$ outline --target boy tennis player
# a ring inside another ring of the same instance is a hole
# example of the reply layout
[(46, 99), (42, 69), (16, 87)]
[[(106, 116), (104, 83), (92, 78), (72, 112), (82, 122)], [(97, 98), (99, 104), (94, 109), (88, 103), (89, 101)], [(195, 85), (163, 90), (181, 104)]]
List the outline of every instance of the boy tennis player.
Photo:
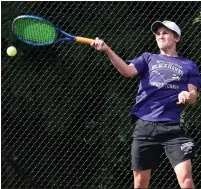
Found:
[(121, 74), (126, 77), (140, 76), (140, 85), (136, 99), (136, 103), (131, 110), (131, 115), (134, 125), (132, 149), (132, 167), (134, 178), (134, 188), (148, 188), (151, 170), (159, 165), (159, 161), (161, 153), (164, 149), (172, 165), (176, 174), (179, 184), (181, 188), (194, 188), (194, 183), (192, 177), (192, 166), (191, 159), (196, 155), (194, 141), (190, 137), (186, 136), (185, 132), (180, 126), (180, 116), (182, 104), (195, 104), (201, 84), (201, 79), (199, 71), (195, 63), (192, 61), (183, 57), (179, 57), (176, 50), (176, 45), (180, 40), (181, 34), (181, 30), (174, 22), (168, 21), (157, 21), (152, 24), (151, 29), (155, 36), (157, 44), (160, 50), (160, 54), (143, 53), (140, 57), (135, 58), (132, 60), (125, 61), (115, 54), (107, 44), (102, 40), (98, 38), (91, 44), (96, 50), (103, 51), (107, 54), (111, 61)]

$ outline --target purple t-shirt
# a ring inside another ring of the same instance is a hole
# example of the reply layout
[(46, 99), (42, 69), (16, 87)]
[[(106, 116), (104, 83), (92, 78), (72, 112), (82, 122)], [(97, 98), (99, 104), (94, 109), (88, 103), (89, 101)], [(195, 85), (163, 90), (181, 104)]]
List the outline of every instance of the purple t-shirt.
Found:
[(131, 114), (135, 115), (140, 118), (144, 120), (156, 122), (174, 122), (179, 123), (180, 121), (181, 105), (175, 104), (178, 100), (178, 94), (182, 91), (188, 91), (187, 84), (192, 84), (198, 88), (199, 91), (201, 84), (201, 77), (198, 68), (194, 62), (185, 58), (181, 57), (173, 57), (160, 54), (143, 53), (140, 57), (134, 58), (136, 59), (126, 61), (127, 64), (133, 63), (137, 70), (140, 77), (140, 84), (138, 92), (136, 99), (136, 103), (131, 110)]

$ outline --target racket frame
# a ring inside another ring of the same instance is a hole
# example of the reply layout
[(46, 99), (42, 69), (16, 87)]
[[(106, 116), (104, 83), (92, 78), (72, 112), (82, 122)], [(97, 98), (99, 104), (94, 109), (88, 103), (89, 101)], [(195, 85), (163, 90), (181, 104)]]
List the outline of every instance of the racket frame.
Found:
[[(76, 40), (76, 36), (69, 34), (60, 29), (56, 27), (49, 21), (43, 18), (37, 16), (29, 15), (22, 15), (17, 17), (16, 17), (13, 22), (12, 25), (12, 30), (14, 34), (17, 38), (18, 39), (21, 41), (22, 41), (27, 44), (35, 46), (44, 46), (54, 44), (58, 42), (67, 41), (65, 40), (70, 41)], [(48, 24), (54, 28), (56, 32), (55, 39), (49, 42), (43, 43), (36, 43), (26, 40), (22, 39), (22, 38), (15, 34), (15, 24), (16, 20), (22, 19), (24, 18), (29, 18), (39, 20), (44, 22)], [(58, 37), (60, 33), (66, 36), (66, 37), (59, 39), (58, 38)]]

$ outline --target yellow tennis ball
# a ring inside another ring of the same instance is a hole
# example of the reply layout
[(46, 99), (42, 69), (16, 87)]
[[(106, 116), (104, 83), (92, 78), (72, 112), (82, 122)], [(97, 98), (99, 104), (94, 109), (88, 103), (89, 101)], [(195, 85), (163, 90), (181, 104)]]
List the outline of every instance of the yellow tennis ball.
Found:
[(7, 48), (7, 54), (10, 56), (15, 56), (17, 53), (17, 49), (13, 46), (11, 46)]

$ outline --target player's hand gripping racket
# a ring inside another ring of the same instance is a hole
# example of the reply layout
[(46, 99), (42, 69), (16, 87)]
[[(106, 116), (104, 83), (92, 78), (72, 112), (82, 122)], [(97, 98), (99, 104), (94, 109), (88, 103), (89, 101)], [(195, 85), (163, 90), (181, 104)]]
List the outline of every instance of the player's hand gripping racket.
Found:
[[(87, 44), (91, 44), (94, 40), (88, 38), (76, 36), (71, 35), (54, 26), (52, 23), (40, 17), (31, 15), (23, 15), (16, 18), (15, 18), (12, 25), (12, 29), (14, 33), (17, 38), (25, 43), (36, 46), (42, 46), (54, 44), (54, 43), (64, 41), (74, 41)], [(64, 36), (60, 39), (59, 37), (60, 35)]]

